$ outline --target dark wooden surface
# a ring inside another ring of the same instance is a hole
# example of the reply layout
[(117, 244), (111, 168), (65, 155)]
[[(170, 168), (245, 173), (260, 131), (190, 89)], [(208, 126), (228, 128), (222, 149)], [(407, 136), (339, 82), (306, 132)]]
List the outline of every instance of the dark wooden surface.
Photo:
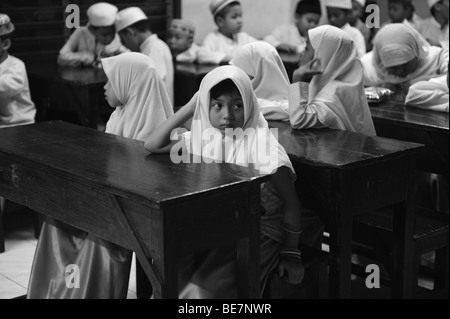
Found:
[(251, 169), (229, 164), (173, 164), (168, 155), (153, 155), (145, 151), (141, 142), (62, 122), (44, 122), (36, 124), (2, 129), (2, 136), (0, 140), (0, 195), (43, 214), (59, 220), (134, 251), (152, 284), (156, 298), (177, 298), (178, 256), (225, 244), (238, 243), (239, 296), (257, 298), (259, 293), (259, 184), (268, 178)]
[(418, 160), (418, 168), (422, 170), (439, 174), (443, 176), (449, 181), (449, 113), (431, 111), (404, 106), (402, 101), (389, 101), (378, 104), (369, 105), (375, 126), (378, 135), (402, 140), (415, 142), (425, 144), (426, 150)]
[(26, 65), (30, 86), (31, 96), (36, 105), (38, 113), (38, 121), (43, 121), (51, 119), (52, 112), (63, 112), (73, 116), (73, 120), (69, 117), (64, 119), (93, 128), (97, 127), (102, 118), (108, 118), (113, 110), (107, 103), (104, 97), (104, 86), (107, 82), (107, 78), (103, 70), (90, 67), (66, 67), (58, 66), (55, 59), (46, 58), (48, 59), (37, 59), (29, 60)]
[(351, 294), (350, 280), (351, 270), (352, 220), (354, 215), (371, 211), (378, 208), (390, 206), (394, 207), (395, 215), (394, 284), (391, 295), (395, 298), (410, 298), (413, 291), (411, 279), (413, 275), (413, 270), (409, 263), (413, 260), (413, 252), (411, 240), (413, 233), (414, 209), (411, 194), (412, 177), (415, 166), (415, 158), (424, 149), (423, 145), (378, 137), (370, 137), (351, 132), (327, 129), (296, 130), (291, 128), (289, 123), (269, 121), (269, 127), (278, 129), (278, 138), (290, 157), (297, 174), (296, 188), (303, 206), (316, 211), (327, 226), (330, 236), (330, 252), (333, 257), (330, 266), (330, 297), (350, 298)]

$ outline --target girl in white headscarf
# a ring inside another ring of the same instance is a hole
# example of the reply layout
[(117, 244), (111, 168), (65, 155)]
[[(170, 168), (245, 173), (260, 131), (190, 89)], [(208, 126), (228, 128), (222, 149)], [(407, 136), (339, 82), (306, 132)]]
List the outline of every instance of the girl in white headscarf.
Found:
[(431, 79), (427, 81), (420, 81), (410, 86), (408, 93), (405, 99), (405, 105), (408, 106), (434, 111), (444, 112), (449, 113), (449, 89), (448, 82), (449, 76), (447, 72), (447, 75), (443, 75), (439, 77)]
[(305, 52), (301, 58), (301, 66), (294, 72), (293, 79), (294, 83), (289, 86), (289, 99), (290, 121), (293, 128), (299, 129), (317, 127), (325, 127), (356, 132), (368, 135), (376, 135), (370, 112), (363, 87), (363, 68), (357, 54), (356, 48), (352, 40), (345, 32), (338, 28), (327, 25), (309, 29), (309, 38)]
[(258, 41), (245, 45), (237, 50), (234, 57), (229, 64), (239, 67), (250, 76), (255, 94), (256, 94), (261, 111), (267, 120), (276, 120), (289, 121), (289, 113), (288, 90), (290, 82), (283, 63), (275, 47), (263, 41)]
[(419, 81), (428, 80), (439, 75), (444, 75), (448, 72), (449, 52), (439, 47), (428, 45), (416, 31), (401, 22), (387, 25), (379, 30), (374, 40), (374, 46), (373, 51), (366, 54), (361, 58), (364, 68), (364, 84), (367, 86), (379, 86), (392, 87), (400, 84), (406, 88)]
[[(294, 186), (295, 174), (291, 163), (284, 149), (272, 134), (265, 119), (260, 112), (257, 99), (252, 89), (250, 78), (240, 69), (234, 66), (223, 66), (213, 70), (205, 76), (200, 86), (199, 93), (194, 96), (189, 103), (164, 123), (150, 136), (145, 145), (146, 149), (154, 153), (174, 153), (172, 148), (179, 150), (187, 149), (195, 157), (200, 157), (205, 161), (227, 162), (245, 166), (252, 164), (264, 174), (272, 174), (272, 180), (262, 185), (261, 192), (261, 204), (265, 212), (261, 219), (261, 291), (263, 291), (269, 273), (277, 268), (280, 275), (287, 271), (288, 281), (294, 284), (302, 282), (303, 272), (298, 244), (301, 228), (301, 208)], [(236, 298), (236, 289), (235, 266), (236, 252), (234, 246), (210, 250), (201, 256), (191, 256), (188, 261), (179, 262), (186, 267), (180, 272), (180, 298)], [(191, 131), (183, 133), (181, 140), (170, 138), (171, 132), (188, 120), (193, 116)], [(231, 134), (240, 132), (244, 134), (236, 134), (234, 144)], [(186, 147), (177, 147), (181, 143)], [(194, 263), (200, 266), (193, 267)]]
[[(131, 251), (55, 220), (48, 218), (43, 225), (36, 250), (28, 288), (27, 298), (64, 299), (122, 299), (127, 297), (130, 270), (132, 258)], [(108, 78), (108, 82), (105, 86), (105, 96), (109, 104), (116, 108), (109, 119), (105, 132), (125, 137), (140, 140), (145, 140), (154, 131), (157, 126), (173, 114), (172, 107), (164, 85), (155, 69), (151, 57), (138, 53), (124, 53), (120, 55), (102, 60), (104, 70)], [(76, 265), (79, 269), (79, 287), (71, 287), (66, 285), (66, 265)]]

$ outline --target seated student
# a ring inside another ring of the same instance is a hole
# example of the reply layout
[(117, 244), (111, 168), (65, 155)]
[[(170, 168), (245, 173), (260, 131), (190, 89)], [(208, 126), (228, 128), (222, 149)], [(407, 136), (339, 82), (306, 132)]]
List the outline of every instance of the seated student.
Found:
[(441, 47), (449, 51), (449, 0), (428, 0), (428, 3), (430, 10), (432, 16), (423, 20), (420, 24), (418, 30), (419, 32), (430, 44)]
[[(261, 204), (265, 211), (261, 218), (261, 273), (260, 282), (262, 293), (269, 274), (277, 268), (279, 275), (286, 275), (288, 282), (296, 284), (303, 280), (304, 271), (301, 261), (301, 252), (297, 249), (302, 228), (301, 220), (302, 210), (294, 187), (295, 173), (287, 154), (269, 130), (267, 122), (261, 114), (249, 77), (240, 69), (234, 66), (221, 66), (208, 73), (201, 82), (200, 89), (190, 102), (164, 123), (146, 141), (145, 148), (153, 153), (168, 153), (182, 144), (182, 149), (195, 156), (220, 162), (233, 163), (244, 166), (251, 163), (263, 174), (272, 174), (272, 180), (263, 184), (261, 190)], [(183, 266), (180, 272), (180, 298), (237, 298), (236, 259), (235, 247), (226, 246), (207, 251), (183, 260), (178, 264)], [(181, 126), (193, 116), (191, 131), (181, 134), (181, 140), (170, 140), (171, 131)], [(270, 148), (269, 158), (261, 158), (255, 150), (261, 147)], [(237, 129), (243, 131), (244, 135), (229, 136)], [(205, 152), (205, 144), (210, 149), (218, 152)], [(226, 148), (222, 152), (222, 144)], [(235, 143), (229, 143), (230, 139)]]
[(145, 13), (138, 7), (128, 7), (118, 12), (115, 22), (116, 29), (122, 41), (127, 48), (134, 52), (140, 52), (151, 57), (158, 72), (164, 83), (173, 105), (174, 97), (174, 69), (171, 51), (168, 45), (158, 37), (158, 35), (153, 33), (150, 28), (150, 23)]
[(447, 75), (443, 75), (436, 78), (431, 79), (427, 81), (420, 81), (410, 86), (409, 90), (406, 96), (405, 105), (423, 109), (431, 110), (432, 111), (449, 112), (449, 95), (448, 76), (448, 72)]
[(356, 28), (351, 26), (348, 21), (351, 14), (352, 6), (352, 0), (325, 0), (327, 11), (328, 20), (331, 25), (341, 29), (348, 34), (350, 38), (354, 41), (357, 51), (359, 57), (363, 56), (366, 52), (366, 48), (365, 41), (363, 34)]
[(116, 55), (127, 51), (125, 47), (121, 44), (119, 37), (116, 32), (114, 25), (115, 16), (118, 10), (114, 5), (103, 2), (92, 4), (87, 10), (87, 14), (89, 22), (87, 26), (81, 27), (75, 30), (70, 37), (59, 53), (57, 60), (59, 65), (82, 66), (100, 66), (100, 59), (106, 57)]
[(190, 21), (178, 19), (173, 19), (170, 26), (169, 31), (169, 37), (167, 41), (171, 51), (173, 57), (175, 61), (180, 62), (185, 62), (192, 63), (196, 62), (199, 46), (194, 43), (194, 39), (195, 27)]
[(418, 30), (422, 20), (415, 12), (415, 8), (411, 0), (388, 0), (388, 13), (390, 21), (382, 25), (383, 26), (390, 23), (407, 23), (415, 29)]
[(373, 51), (368, 53), (361, 59), (364, 67), (364, 84), (367, 86), (382, 86), (390, 88), (396, 91), (406, 93), (410, 85), (422, 80), (427, 80), (438, 75), (445, 75), (448, 70), (449, 52), (441, 48), (427, 44), (417, 31), (402, 23), (396, 23), (394, 24), (388, 24), (379, 30), (374, 40), (374, 46)]
[(371, 42), (370, 44), (371, 37), (371, 33), (370, 29), (366, 25), (363, 19), (365, 10), (366, 0), (352, 0), (352, 10), (349, 16), (348, 21), (351, 26), (356, 28), (360, 31), (363, 36), (365, 40), (366, 48), (367, 52), (371, 50)]
[(250, 76), (254, 91), (257, 97), (261, 112), (267, 120), (276, 120), (289, 121), (288, 89), (290, 82), (283, 63), (276, 49), (271, 44), (261, 41), (258, 41), (245, 45), (237, 50), (235, 56), (229, 63), (240, 68)]
[(355, 45), (351, 38), (342, 30), (332, 26), (324, 25), (310, 30), (308, 43), (305, 52), (300, 61), (300, 67), (294, 72), (293, 81), (289, 88), (289, 106), (291, 127), (298, 129), (303, 129), (315, 127), (325, 127), (356, 132), (372, 136), (376, 135), (367, 101), (365, 95), (363, 83), (363, 67), (357, 54)]
[[(28, 289), (27, 298), (34, 299), (48, 298), (53, 299), (105, 299), (126, 298), (132, 257), (132, 252), (82, 231), (52, 219), (48, 218), (42, 227), (33, 262)], [(117, 135), (138, 140), (146, 140), (152, 131), (161, 123), (173, 114), (172, 106), (161, 79), (156, 71), (153, 61), (149, 57), (139, 53), (128, 52), (114, 57), (102, 59), (103, 68), (109, 81), (105, 84), (105, 96), (108, 103), (115, 109), (106, 125), (106, 132)], [(80, 287), (76, 289), (66, 287), (65, 274), (65, 267), (70, 264), (77, 264), (80, 270)]]
[(276, 47), (278, 51), (281, 51), (293, 53), (301, 53), (305, 50), (308, 30), (317, 26), (321, 17), (321, 5), (319, 0), (302, 0), (297, 3), (297, 6), (295, 12), (295, 24), (291, 24), (278, 27), (270, 34), (265, 37), (264, 40)]
[(35, 119), (36, 111), (35, 105), (31, 99), (26, 69), (24, 63), (19, 59), (8, 54), (12, 44), (12, 39), (15, 28), (8, 15), (0, 13), (0, 128), (3, 127), (28, 124), (34, 123)]
[(214, 17), (214, 21), (218, 27), (218, 29), (208, 34), (205, 38), (202, 46), (198, 53), (198, 62), (202, 63), (227, 64), (234, 55), (236, 49), (248, 43), (256, 41), (256, 39), (246, 33), (241, 31), (242, 27), (242, 9), (239, 1), (231, 0), (213, 0), (210, 4), (210, 9)]

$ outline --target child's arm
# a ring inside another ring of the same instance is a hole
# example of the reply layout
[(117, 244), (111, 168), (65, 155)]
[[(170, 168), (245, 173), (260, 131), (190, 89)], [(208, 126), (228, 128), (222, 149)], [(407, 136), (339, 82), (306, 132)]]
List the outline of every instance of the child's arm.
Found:
[(60, 51), (57, 59), (57, 63), (62, 66), (69, 66), (92, 65), (95, 60), (95, 55), (93, 52), (83, 51), (78, 51), (78, 47), (80, 43), (83, 32), (81, 28), (74, 31)]
[(179, 128), (183, 126), (185, 127), (185, 123), (191, 119), (194, 113), (196, 105), (198, 93), (196, 93), (191, 99), (188, 103), (172, 116), (170, 117), (160, 125), (154, 131), (145, 142), (144, 148), (152, 153), (169, 153), (173, 145), (179, 141), (170, 139), (171, 134), (174, 129)]
[(284, 275), (286, 270), (288, 276), (287, 279), (290, 284), (297, 284), (303, 281), (304, 273), (304, 268), (301, 262), (301, 253), (298, 249), (299, 239), (301, 231), (301, 206), (293, 182), (285, 182), (292, 180), (290, 173), (289, 168), (282, 166), (272, 176), (272, 182), (277, 192), (277, 193), (284, 202), (284, 219), (283, 221), (285, 233), (285, 240), (284, 247), (280, 253), (280, 259), (278, 267), (278, 272), (280, 276)]
[(24, 65), (15, 64), (11, 67), (7, 68), (5, 72), (1, 74), (0, 79), (0, 98), (10, 98), (20, 93), (24, 88), (26, 73)]

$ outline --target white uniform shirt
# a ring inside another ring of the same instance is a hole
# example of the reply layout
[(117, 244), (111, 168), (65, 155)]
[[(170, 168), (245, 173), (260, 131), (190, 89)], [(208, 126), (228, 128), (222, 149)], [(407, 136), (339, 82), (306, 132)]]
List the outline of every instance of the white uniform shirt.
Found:
[(264, 40), (269, 43), (276, 47), (282, 44), (289, 44), (295, 46), (297, 49), (297, 53), (303, 53), (305, 49), (306, 45), (307, 38), (303, 37), (300, 33), (296, 25), (290, 24), (292, 25), (286, 25), (278, 27), (270, 34), (265, 37)]
[(449, 23), (442, 29), (440, 24), (432, 17), (430, 18), (424, 19), (420, 22), (418, 30), (421, 35), (426, 39), (430, 39), (441, 44), (442, 48), (449, 50)]
[(173, 106), (174, 100), (174, 68), (172, 59), (172, 55), (169, 47), (164, 41), (160, 40), (156, 34), (153, 34), (144, 41), (140, 46), (140, 52), (149, 56), (153, 59), (156, 69), (165, 84), (168, 93)]
[(226, 56), (233, 58), (236, 49), (248, 43), (256, 41), (256, 39), (244, 32), (241, 32), (235, 35), (233, 39), (228, 38), (217, 30), (210, 33), (205, 37), (203, 45), (199, 51), (198, 58), (199, 63), (208, 63), (219, 64)]
[(2, 127), (34, 123), (36, 111), (34, 103), (31, 99), (25, 64), (19, 59), (10, 55), (0, 65), (0, 127)]
[(87, 65), (91, 65), (97, 57), (106, 57), (129, 51), (122, 44), (118, 35), (117, 34), (111, 43), (105, 46), (96, 42), (95, 36), (89, 31), (88, 27), (85, 26), (75, 30), (61, 49), (58, 56), (58, 64), (63, 65), (76, 66)]

